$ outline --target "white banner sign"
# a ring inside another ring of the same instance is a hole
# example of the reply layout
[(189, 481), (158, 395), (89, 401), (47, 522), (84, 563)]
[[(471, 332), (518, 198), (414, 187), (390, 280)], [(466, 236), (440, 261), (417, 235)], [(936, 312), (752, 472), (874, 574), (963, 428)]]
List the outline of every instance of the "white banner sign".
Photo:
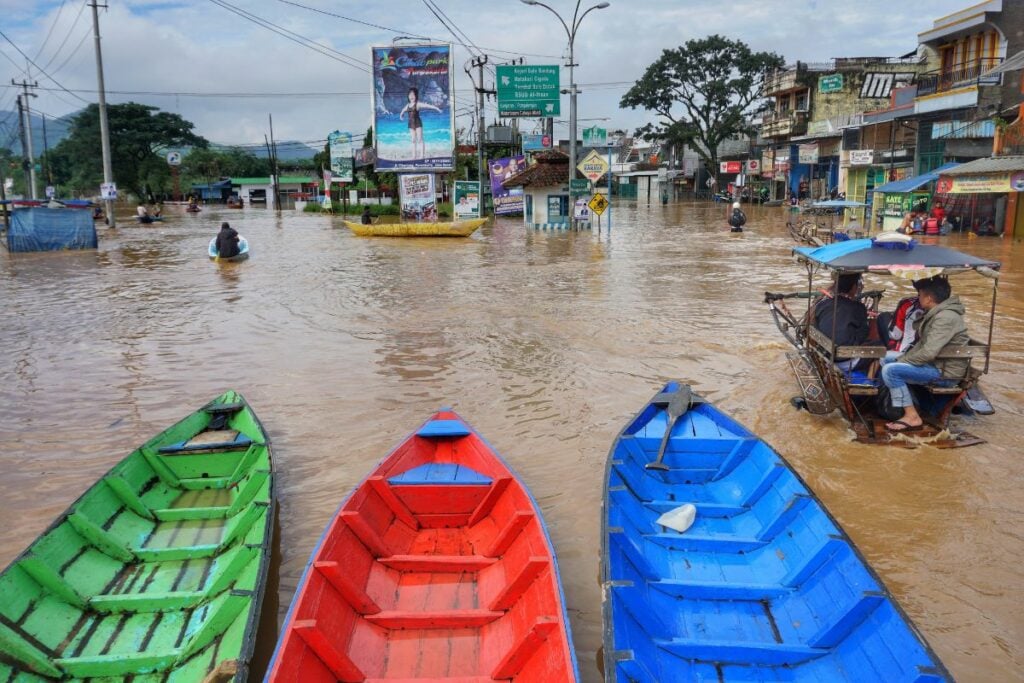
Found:
[(117, 200), (117, 189), (115, 183), (103, 183), (100, 187), (100, 191), (101, 199), (106, 200)]
[(874, 150), (851, 150), (849, 153), (849, 162), (851, 166), (866, 165), (871, 165), (874, 161)]

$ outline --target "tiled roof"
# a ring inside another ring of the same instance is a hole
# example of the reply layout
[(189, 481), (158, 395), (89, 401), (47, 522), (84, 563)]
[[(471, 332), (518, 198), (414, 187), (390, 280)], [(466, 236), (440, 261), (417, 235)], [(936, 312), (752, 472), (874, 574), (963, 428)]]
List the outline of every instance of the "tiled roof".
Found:
[[(557, 150), (549, 150), (533, 154), (534, 163), (522, 171), (504, 181), (502, 185), (507, 188), (533, 186), (538, 187), (562, 185), (566, 183), (569, 175), (568, 170), (569, 159), (567, 155)], [(577, 169), (574, 178), (585, 178)]]

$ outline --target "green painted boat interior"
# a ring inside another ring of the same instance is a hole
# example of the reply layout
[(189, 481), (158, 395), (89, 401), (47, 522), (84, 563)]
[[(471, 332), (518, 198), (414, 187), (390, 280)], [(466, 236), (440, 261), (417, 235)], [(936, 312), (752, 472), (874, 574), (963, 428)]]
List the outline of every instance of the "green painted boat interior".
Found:
[(0, 574), (0, 681), (95, 680), (165, 681), (244, 680), (254, 643), (273, 531), (273, 485), (269, 442), (259, 422), (239, 393), (227, 392), (129, 454), (86, 492), (20, 556)]

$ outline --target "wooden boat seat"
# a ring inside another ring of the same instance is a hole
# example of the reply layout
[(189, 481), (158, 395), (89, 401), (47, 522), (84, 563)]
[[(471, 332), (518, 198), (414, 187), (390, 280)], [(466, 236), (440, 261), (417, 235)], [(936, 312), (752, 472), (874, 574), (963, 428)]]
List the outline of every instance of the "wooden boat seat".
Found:
[(460, 420), (454, 419), (436, 419), (426, 422), (416, 433), (415, 435), (426, 438), (458, 438), (467, 436), (472, 433), (468, 426)]
[(161, 447), (157, 451), (162, 455), (192, 454), (197, 452), (220, 451), (228, 451), (246, 449), (253, 443), (249, 437), (236, 430), (223, 429), (219, 430), (209, 430), (201, 432), (187, 440), (181, 441)]
[(393, 485), (435, 485), (439, 484), (450, 485), (488, 485), (492, 483), (492, 479), (466, 466), (452, 463), (427, 463), (388, 478), (388, 482)]

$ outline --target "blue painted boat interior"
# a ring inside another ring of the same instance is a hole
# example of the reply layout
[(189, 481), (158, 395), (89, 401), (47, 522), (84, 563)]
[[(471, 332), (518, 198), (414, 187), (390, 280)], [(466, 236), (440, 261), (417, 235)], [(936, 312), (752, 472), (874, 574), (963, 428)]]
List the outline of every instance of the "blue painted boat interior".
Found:
[[(930, 683), (952, 679), (814, 495), (774, 450), (710, 404), (697, 402), (674, 424), (664, 458), (668, 472), (644, 468), (654, 460), (668, 421), (665, 408), (649, 404), (622, 433), (609, 454), (602, 577), (605, 588), (605, 659), (607, 680), (648, 682), (695, 681), (870, 681)], [(688, 502), (698, 509), (694, 524), (683, 533), (655, 524), (660, 515)], [(674, 392), (679, 385), (671, 382), (663, 391)]]

